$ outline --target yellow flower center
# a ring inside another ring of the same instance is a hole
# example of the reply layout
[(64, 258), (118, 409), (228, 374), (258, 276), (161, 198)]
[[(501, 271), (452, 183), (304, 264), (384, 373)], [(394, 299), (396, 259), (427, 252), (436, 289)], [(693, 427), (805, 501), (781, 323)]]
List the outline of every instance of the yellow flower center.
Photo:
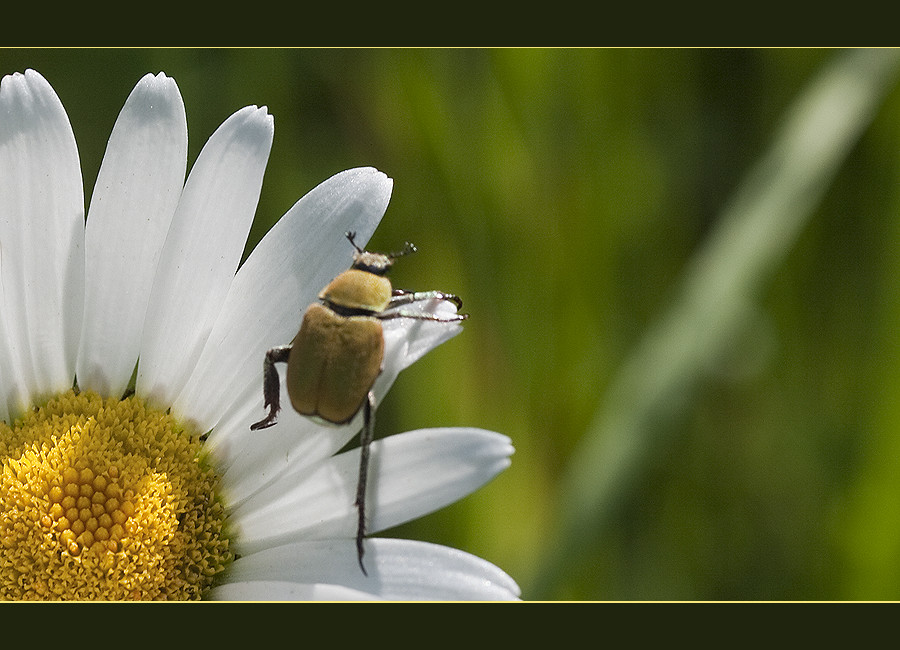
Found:
[(11, 427), (0, 421), (0, 599), (199, 599), (233, 558), (225, 532), (225, 509), (218, 497), (218, 476), (204, 460), (201, 442), (168, 414), (148, 408), (135, 396), (122, 400), (104, 399), (92, 393), (70, 391), (27, 413)]

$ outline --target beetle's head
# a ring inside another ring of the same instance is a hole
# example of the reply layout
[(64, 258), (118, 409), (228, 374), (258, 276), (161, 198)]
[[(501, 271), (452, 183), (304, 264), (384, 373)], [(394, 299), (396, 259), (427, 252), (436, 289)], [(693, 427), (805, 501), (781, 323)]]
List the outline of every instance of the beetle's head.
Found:
[(403, 250), (390, 254), (386, 254), (367, 251), (359, 247), (354, 240), (357, 233), (348, 231), (345, 235), (355, 250), (352, 263), (351, 268), (375, 274), (381, 276), (385, 275), (391, 268), (396, 258), (416, 252), (416, 247), (412, 244), (407, 242)]

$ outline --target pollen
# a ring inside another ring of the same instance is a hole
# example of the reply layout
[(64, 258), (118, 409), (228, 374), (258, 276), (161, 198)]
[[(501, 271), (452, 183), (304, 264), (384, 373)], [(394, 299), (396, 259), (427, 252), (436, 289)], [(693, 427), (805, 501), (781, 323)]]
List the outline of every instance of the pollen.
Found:
[(203, 452), (202, 442), (168, 413), (151, 409), (134, 396), (122, 400), (102, 398), (90, 392), (70, 391), (25, 414), (10, 427), (0, 421), (0, 600), (185, 600), (202, 598), (233, 559), (228, 542), (225, 509), (218, 493), (219, 478)]

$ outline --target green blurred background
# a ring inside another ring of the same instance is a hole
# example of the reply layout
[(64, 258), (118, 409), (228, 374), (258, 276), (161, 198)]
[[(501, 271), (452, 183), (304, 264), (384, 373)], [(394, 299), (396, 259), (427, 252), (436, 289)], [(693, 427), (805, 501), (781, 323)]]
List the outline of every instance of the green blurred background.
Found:
[[(229, 114), (248, 104), (266, 105), (275, 117), (276, 135), (248, 250), (302, 194), (340, 169), (373, 165), (395, 179), (392, 203), (370, 247), (394, 251), (409, 239), (421, 252), (395, 268), (395, 286), (458, 292), (471, 316), (463, 333), (403, 373), (379, 410), (378, 435), (431, 426), (471, 425), (505, 433), (517, 447), (511, 468), (477, 493), (438, 513), (386, 533), (456, 546), (497, 564), (520, 582), (525, 599), (899, 599), (900, 585), (900, 96), (895, 64), (874, 63), (871, 109), (850, 120), (854, 134), (830, 170), (822, 152), (798, 157), (817, 180), (781, 207), (798, 221), (789, 232), (747, 226), (757, 239), (725, 238), (733, 248), (715, 248), (727, 216), (740, 223), (747, 204), (776, 184), (777, 165), (759, 168), (795, 102), (834, 65), (859, 53), (836, 50), (566, 49), (359, 50), (0, 49), (0, 74), (35, 68), (55, 87), (77, 136), (88, 200), (110, 130), (128, 93), (143, 74), (162, 70), (176, 79), (185, 100), (190, 138), (189, 165), (209, 135)], [(726, 291), (744, 250), (758, 262), (738, 298)], [(861, 94), (853, 72), (834, 87), (850, 103)], [(692, 277), (703, 277), (704, 300), (691, 300)], [(831, 124), (826, 118), (811, 131), (825, 141)], [(879, 50), (868, 59), (894, 59), (897, 53)]]

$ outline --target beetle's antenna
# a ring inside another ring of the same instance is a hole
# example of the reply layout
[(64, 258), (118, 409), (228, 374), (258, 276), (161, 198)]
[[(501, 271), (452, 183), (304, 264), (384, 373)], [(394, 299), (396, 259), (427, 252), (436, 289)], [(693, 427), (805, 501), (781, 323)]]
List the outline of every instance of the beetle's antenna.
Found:
[(412, 243), (407, 241), (401, 251), (392, 253), (387, 256), (392, 259), (394, 259), (417, 252), (417, 247)]
[(363, 253), (364, 251), (354, 241), (357, 233), (354, 231), (348, 231), (344, 233), (348, 240), (358, 253)]

